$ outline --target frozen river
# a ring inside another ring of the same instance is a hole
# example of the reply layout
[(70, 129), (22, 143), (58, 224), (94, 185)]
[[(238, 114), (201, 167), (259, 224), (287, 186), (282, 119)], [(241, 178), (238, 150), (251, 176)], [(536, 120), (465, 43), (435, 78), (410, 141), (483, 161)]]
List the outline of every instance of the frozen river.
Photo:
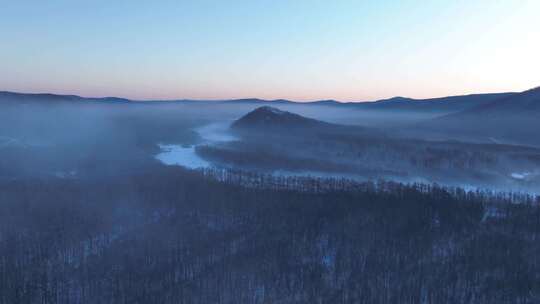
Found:
[[(159, 144), (161, 152), (155, 157), (165, 165), (174, 165), (181, 166), (192, 169), (196, 169), (210, 167), (211, 163), (203, 159), (196, 153), (194, 145), (163, 144)], [(227, 142), (236, 140), (237, 138), (228, 131), (230, 123), (215, 123), (194, 129), (202, 139), (201, 144), (214, 144)]]

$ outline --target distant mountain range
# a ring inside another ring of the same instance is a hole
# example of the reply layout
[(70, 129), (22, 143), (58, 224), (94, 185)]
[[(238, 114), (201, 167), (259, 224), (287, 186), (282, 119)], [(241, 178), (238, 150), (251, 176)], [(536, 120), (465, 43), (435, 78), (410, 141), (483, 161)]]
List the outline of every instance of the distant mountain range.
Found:
[[(357, 117), (358, 124), (367, 125), (367, 119), (386, 120), (390, 121), (410, 117), (414, 117), (409, 124), (402, 124), (398, 127), (415, 136), (435, 136), (444, 139), (470, 140), (496, 143), (540, 145), (540, 137), (537, 132), (540, 128), (540, 87), (517, 93), (478, 94), (427, 99), (414, 99), (403, 97), (397, 97), (371, 102), (345, 103), (332, 100), (325, 100), (303, 103), (286, 100), (239, 99), (233, 100), (202, 100), (138, 101), (114, 97), (96, 98), (88, 98), (72, 95), (38, 94), (30, 94), (7, 92), (0, 92), (0, 105), (37, 104), (53, 103), (58, 104), (134, 104), (157, 105), (165, 103), (195, 104), (248, 105), (247, 109), (259, 108), (244, 117), (236, 123), (236, 127), (256, 123), (262, 125), (272, 120), (271, 125), (290, 126), (288, 125), (320, 126), (326, 123), (276, 109), (272, 106), (286, 106), (288, 110), (314, 107), (311, 109), (322, 109), (324, 113), (331, 109), (351, 109), (351, 117)], [(311, 113), (322, 113), (318, 110)]]
[(184, 103), (210, 103), (256, 105), (311, 105), (337, 107), (347, 107), (355, 109), (366, 110), (386, 111), (390, 110), (403, 111), (428, 112), (452, 113), (461, 111), (478, 106), (488, 104), (499, 99), (513, 96), (518, 93), (504, 93), (478, 94), (425, 99), (415, 99), (403, 97), (398, 97), (368, 102), (341, 102), (334, 100), (323, 100), (308, 102), (297, 102), (283, 99), (271, 100), (267, 100), (254, 98), (225, 100), (191, 100), (187, 99), (177, 100), (156, 100), (136, 101), (128, 99), (115, 97), (89, 98), (73, 95), (39, 94), (31, 94), (0, 91), (0, 102), (10, 101), (15, 102), (55, 102), (59, 103), (64, 102), (84, 102), (121, 103), (173, 103), (177, 102)]

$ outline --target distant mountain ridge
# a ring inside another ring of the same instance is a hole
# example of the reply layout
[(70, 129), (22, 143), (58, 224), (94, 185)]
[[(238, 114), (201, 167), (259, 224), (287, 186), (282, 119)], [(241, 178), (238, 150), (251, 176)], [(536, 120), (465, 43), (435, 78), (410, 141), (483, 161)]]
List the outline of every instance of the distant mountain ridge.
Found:
[[(499, 99), (491, 103), (476, 107), (470, 109), (471, 112), (502, 112), (509, 113), (506, 111), (525, 111), (529, 114), (536, 113), (540, 113), (540, 87), (536, 87), (517, 94), (512, 95), (505, 98)], [(528, 112), (530, 111), (536, 111), (534, 112)]]
[(132, 102), (131, 100), (117, 97), (83, 97), (75, 95), (63, 95), (47, 93), (20, 93), (4, 91), (0, 91), (0, 102), (23, 102), (21, 103), (30, 102), (52, 102), (56, 103), (69, 102), (90, 102), (113, 103), (125, 103)]
[(488, 139), (492, 141), (502, 141), (510, 143), (522, 143), (540, 145), (540, 138), (537, 131), (540, 130), (540, 87), (535, 88), (508, 96), (455, 113), (436, 118), (420, 124), (419, 128), (427, 129), (434, 133), (447, 134), (455, 136)]
[(392, 98), (359, 105), (359, 108), (378, 110), (390, 109), (393, 110), (405, 110), (421, 112), (457, 112), (482, 105), (488, 104), (494, 101), (512, 96), (517, 93), (490, 93), (488, 94), (476, 94), (444, 97), (425, 99), (415, 99), (403, 97), (396, 97)]
[(177, 102), (184, 103), (213, 103), (230, 104), (277, 105), (283, 104), (292, 105), (310, 105), (340, 107), (347, 107), (352, 109), (369, 110), (399, 110), (423, 112), (440, 112), (447, 113), (458, 112), (470, 108), (489, 103), (502, 98), (510, 97), (518, 93), (500, 93), (478, 94), (445, 97), (425, 99), (415, 99), (404, 97), (396, 97), (374, 101), (346, 102), (342, 102), (335, 100), (323, 100), (307, 102), (299, 102), (283, 99), (269, 100), (254, 98), (223, 100), (193, 100), (189, 99), (167, 100), (149, 100), (137, 101), (125, 98), (111, 97), (103, 97), (99, 98), (89, 97), (83, 97), (75, 95), (63, 95), (44, 93), (18, 93), (14, 92), (0, 91), (0, 101), (15, 101), (36, 102), (40, 101), (89, 102), (122, 103), (173, 103)]

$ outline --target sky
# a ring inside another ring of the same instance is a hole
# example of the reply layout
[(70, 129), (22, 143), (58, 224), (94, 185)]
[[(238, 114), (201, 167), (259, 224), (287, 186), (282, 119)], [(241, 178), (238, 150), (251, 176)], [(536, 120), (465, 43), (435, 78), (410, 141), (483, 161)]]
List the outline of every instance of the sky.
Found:
[(114, 96), (138, 99), (221, 99), (243, 98), (287, 99), (300, 101), (330, 99), (345, 101), (365, 101), (400, 96), (423, 98), (474, 93), (520, 91), (540, 85), (540, 0), (421, 1), (299, 0), (250, 0), (144, 1), (0, 0), (0, 90), (24, 92), (43, 92), (89, 96)]

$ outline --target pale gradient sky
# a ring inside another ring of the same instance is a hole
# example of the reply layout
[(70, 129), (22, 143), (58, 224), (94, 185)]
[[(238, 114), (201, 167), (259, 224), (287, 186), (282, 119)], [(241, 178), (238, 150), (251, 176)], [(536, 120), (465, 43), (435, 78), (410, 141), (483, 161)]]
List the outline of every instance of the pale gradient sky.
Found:
[(430, 1), (326, 1), (312, 0), (144, 1), (0, 0), (0, 90), (31, 92), (48, 92), (89, 96), (116, 96), (140, 99), (221, 99), (255, 97), (269, 99), (283, 98), (297, 100), (334, 99), (346, 101), (360, 101), (391, 97), (397, 95), (419, 98), (485, 92), (519, 91), (540, 85), (540, 0)]

